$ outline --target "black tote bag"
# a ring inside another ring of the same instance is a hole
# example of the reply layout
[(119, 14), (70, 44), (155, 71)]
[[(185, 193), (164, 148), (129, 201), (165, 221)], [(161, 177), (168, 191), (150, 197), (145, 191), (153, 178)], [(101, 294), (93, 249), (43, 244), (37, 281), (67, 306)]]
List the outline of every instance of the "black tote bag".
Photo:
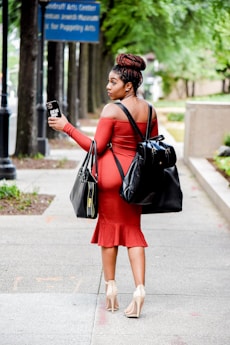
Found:
[(169, 168), (164, 169), (163, 174), (160, 178), (159, 183), (159, 188), (156, 192), (152, 199), (151, 204), (145, 205), (142, 208), (142, 214), (157, 213), (163, 213), (178, 212), (182, 211), (183, 195), (181, 188), (180, 183), (178, 172), (176, 165)]
[[(90, 149), (85, 158), (80, 169), (79, 170), (75, 181), (70, 194), (70, 199), (74, 209), (76, 216), (80, 218), (89, 218), (94, 219), (97, 217), (98, 209), (98, 169), (97, 156), (96, 141), (93, 139)], [(92, 174), (92, 169), (94, 163), (95, 165), (95, 175)]]

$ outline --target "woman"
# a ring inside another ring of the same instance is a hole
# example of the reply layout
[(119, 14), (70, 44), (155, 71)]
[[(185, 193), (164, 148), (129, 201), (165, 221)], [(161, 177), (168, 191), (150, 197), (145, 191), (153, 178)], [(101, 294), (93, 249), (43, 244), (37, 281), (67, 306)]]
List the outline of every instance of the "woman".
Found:
[[(106, 309), (112, 311), (118, 310), (117, 289), (115, 279), (116, 262), (119, 245), (126, 246), (128, 250), (128, 254), (136, 288), (133, 295), (133, 299), (125, 311), (126, 317), (139, 317), (145, 296), (145, 248), (147, 244), (140, 227), (141, 213), (141, 206), (128, 204), (119, 195), (119, 189), (121, 185), (121, 177), (108, 144), (112, 145), (113, 150), (121, 164), (125, 174), (136, 152), (137, 143), (141, 140), (134, 132), (126, 116), (119, 106), (114, 103), (109, 103), (103, 108), (95, 134), (95, 139), (97, 143), (99, 176), (98, 186), (99, 190), (99, 215), (96, 227), (91, 242), (96, 243), (101, 247), (102, 261), (106, 286)], [(107, 87), (108, 96), (112, 100), (119, 100), (127, 107), (143, 134), (145, 133), (148, 114), (148, 103), (143, 99), (137, 97), (137, 91), (143, 80), (141, 70), (144, 70), (146, 66), (144, 61), (141, 57), (130, 54), (119, 54), (116, 60), (116, 64), (110, 72)], [(63, 131), (75, 140), (84, 150), (88, 151), (92, 140), (70, 124), (64, 115), (60, 118), (48, 118), (49, 126), (56, 130)], [(153, 109), (153, 115), (151, 136), (158, 135), (158, 128), (156, 114)]]

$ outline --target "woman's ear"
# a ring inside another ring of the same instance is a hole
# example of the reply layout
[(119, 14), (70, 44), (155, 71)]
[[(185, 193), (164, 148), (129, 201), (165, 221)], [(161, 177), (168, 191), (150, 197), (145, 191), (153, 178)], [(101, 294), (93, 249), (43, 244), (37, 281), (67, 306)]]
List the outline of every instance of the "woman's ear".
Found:
[(131, 82), (127, 82), (125, 86), (126, 93), (127, 92), (129, 92), (133, 87), (132, 83)]

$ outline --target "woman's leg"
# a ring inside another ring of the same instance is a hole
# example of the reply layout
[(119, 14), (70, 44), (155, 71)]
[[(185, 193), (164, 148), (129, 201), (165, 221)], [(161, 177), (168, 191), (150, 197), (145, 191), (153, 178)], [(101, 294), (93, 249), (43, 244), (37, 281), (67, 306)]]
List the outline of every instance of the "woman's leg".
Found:
[(130, 247), (132, 248), (128, 248), (128, 253), (131, 266), (133, 274), (134, 280), (136, 286), (136, 290), (134, 292), (132, 301), (126, 309), (125, 311), (125, 315), (130, 318), (135, 317), (135, 318), (140, 316), (141, 310), (144, 302), (145, 296), (145, 287), (144, 289), (145, 281), (145, 251), (144, 247)]
[(118, 250), (118, 247), (110, 247), (112, 248), (101, 247), (102, 261), (103, 268), (105, 281), (114, 280), (115, 280), (116, 262)]
[(129, 247), (128, 250), (129, 259), (132, 270), (133, 275), (135, 284), (136, 286), (141, 285), (145, 285), (145, 251), (144, 247)]
[(101, 250), (102, 256), (102, 260), (104, 273), (104, 277), (106, 285), (106, 309), (113, 312), (119, 309), (119, 305), (117, 299), (117, 289), (115, 280), (116, 262), (118, 250), (118, 247), (114, 247), (110, 248), (102, 247)]

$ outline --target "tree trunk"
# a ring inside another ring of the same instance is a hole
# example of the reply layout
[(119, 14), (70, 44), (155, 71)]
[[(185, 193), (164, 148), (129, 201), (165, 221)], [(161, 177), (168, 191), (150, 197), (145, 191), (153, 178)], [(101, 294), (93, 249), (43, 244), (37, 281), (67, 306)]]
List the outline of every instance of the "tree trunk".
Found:
[(92, 63), (89, 64), (89, 71), (88, 102), (89, 106), (88, 110), (93, 113), (97, 113), (99, 108), (104, 104), (108, 102), (108, 98), (106, 88), (107, 83), (108, 79), (108, 75), (114, 63), (114, 59), (111, 53), (105, 49), (103, 35), (102, 33), (100, 39), (100, 44), (91, 44), (89, 47), (89, 59)]
[(228, 84), (227, 93), (230, 93), (230, 78), (228, 78)]
[[(62, 112), (64, 107), (63, 101), (64, 99), (63, 92), (64, 94), (64, 59), (63, 42), (48, 42), (48, 62), (47, 85), (47, 100), (51, 101), (52, 100), (57, 100), (59, 103)], [(48, 138), (55, 138), (60, 136), (59, 132), (53, 130), (47, 127), (47, 134)]]
[(192, 81), (192, 91), (191, 96), (194, 97), (195, 97), (195, 81)]
[(101, 59), (103, 62), (103, 63), (101, 71), (101, 86), (102, 84), (101, 93), (101, 99), (103, 104), (107, 103), (108, 101), (108, 97), (106, 89), (106, 86), (108, 82), (108, 76), (114, 64), (114, 58), (110, 52), (107, 52), (106, 56), (104, 53), (101, 58)]
[(100, 85), (99, 81), (97, 77), (98, 63), (97, 65), (98, 57), (96, 47), (98, 47), (94, 44), (90, 44), (89, 47), (89, 62), (90, 60), (89, 67), (89, 73), (88, 92), (88, 111), (92, 113), (96, 112), (97, 104), (97, 92), (99, 88), (100, 90)]
[(223, 79), (222, 82), (222, 93), (225, 93), (225, 83), (226, 85), (225, 81), (227, 80)]
[(75, 126), (77, 125), (78, 114), (77, 109), (78, 111), (77, 87), (77, 69), (76, 50), (77, 46), (75, 42), (70, 42), (68, 46), (69, 46), (69, 54), (68, 75), (68, 86), (67, 95), (68, 113), (68, 117), (70, 122)]
[(22, 1), (21, 13), (20, 54), (20, 66), (19, 71), (18, 94), (18, 110), (17, 131), (17, 135), (15, 155), (26, 155), (31, 156), (37, 153), (37, 124), (36, 101), (36, 87), (37, 65), (37, 2), (29, 0)]
[(87, 43), (80, 43), (80, 50), (79, 71), (79, 81), (78, 79), (79, 85), (78, 83), (79, 89), (79, 118), (87, 118), (88, 112), (88, 106), (87, 102), (88, 98), (87, 96), (88, 88), (88, 60), (89, 44)]
[(191, 96), (190, 95), (189, 90), (189, 80), (188, 79), (184, 79), (185, 87), (186, 98), (187, 97)]
[[(107, 49), (106, 48), (106, 42), (104, 37), (103, 32), (101, 32), (100, 37), (100, 58), (99, 56), (100, 67), (99, 72), (100, 70), (100, 80), (101, 86), (100, 90), (101, 100), (100, 105), (108, 102), (108, 97), (106, 89), (106, 86), (108, 82), (108, 75), (112, 68), (114, 64), (114, 57), (111, 52)], [(113, 2), (111, 0), (110, 5), (113, 6)], [(103, 62), (103, 63), (100, 62), (104, 61)]]

